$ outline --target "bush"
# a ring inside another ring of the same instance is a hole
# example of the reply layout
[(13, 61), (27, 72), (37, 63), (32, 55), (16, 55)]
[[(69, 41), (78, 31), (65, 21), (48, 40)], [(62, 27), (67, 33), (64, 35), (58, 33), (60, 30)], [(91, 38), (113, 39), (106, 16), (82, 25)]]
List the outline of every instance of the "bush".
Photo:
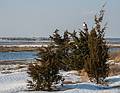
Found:
[(99, 15), (97, 16), (95, 16), (95, 27), (91, 30), (89, 34), (88, 41), (89, 52), (86, 59), (85, 68), (87, 72), (89, 77), (91, 78), (89, 79), (95, 79), (97, 83), (101, 83), (104, 79), (104, 78), (108, 76), (109, 69), (109, 65), (106, 63), (108, 58), (108, 48), (104, 38), (104, 31), (106, 27), (101, 28), (103, 27), (101, 25), (103, 18), (104, 14), (104, 10), (101, 10)]
[(42, 54), (40, 62), (32, 64), (30, 64), (28, 68), (28, 72), (29, 76), (33, 79), (32, 80), (28, 80), (28, 87), (29, 89), (38, 90), (48, 90), (48, 91), (52, 90), (55, 85), (59, 83), (60, 80), (62, 80), (62, 76), (59, 75), (59, 67), (58, 62), (56, 58), (56, 56), (54, 52), (51, 47), (46, 47), (48, 48), (45, 48), (43, 55), (44, 53), (44, 57)]
[(99, 15), (97, 16), (96, 14), (95, 19), (95, 26), (91, 29), (93, 30), (88, 31), (87, 25), (84, 21), (84, 25), (83, 30), (80, 31), (79, 36), (77, 36), (77, 32), (73, 31), (75, 32), (71, 33), (67, 31), (65, 31), (63, 36), (62, 36), (57, 32), (60, 31), (56, 29), (52, 36), (50, 36), (51, 41), (52, 41), (50, 45), (48, 47), (44, 47), (39, 51), (41, 51), (39, 55), (37, 55), (41, 58), (37, 60), (40, 61), (34, 64), (30, 64), (28, 68), (28, 73), (32, 80), (28, 80), (28, 85), (30, 89), (37, 90), (52, 90), (54, 86), (62, 80), (62, 76), (59, 75), (59, 70), (63, 69), (64, 70), (78, 70), (85, 69), (90, 79), (91, 80), (95, 79), (97, 83), (99, 83), (103, 84), (104, 83), (100, 81), (103, 81), (108, 75), (109, 65), (106, 63), (108, 58), (108, 48), (106, 44), (106, 42), (104, 38), (104, 32), (106, 28), (106, 24), (103, 28), (102, 26), (102, 22), (104, 14), (104, 10), (101, 10)]

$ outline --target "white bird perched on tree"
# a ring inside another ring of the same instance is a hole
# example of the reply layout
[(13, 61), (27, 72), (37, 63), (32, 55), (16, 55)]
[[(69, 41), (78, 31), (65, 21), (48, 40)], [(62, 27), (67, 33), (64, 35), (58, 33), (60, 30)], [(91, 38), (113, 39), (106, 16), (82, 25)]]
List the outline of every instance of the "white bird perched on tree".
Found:
[(88, 28), (86, 23), (84, 21), (83, 24), (83, 29), (86, 31), (88, 31)]

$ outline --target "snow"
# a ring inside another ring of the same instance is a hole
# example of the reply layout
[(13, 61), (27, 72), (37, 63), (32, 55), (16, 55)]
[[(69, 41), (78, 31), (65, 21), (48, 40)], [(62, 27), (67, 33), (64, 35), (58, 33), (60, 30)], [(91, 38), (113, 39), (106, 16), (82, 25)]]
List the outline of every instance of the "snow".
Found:
[(80, 76), (78, 76), (78, 72), (76, 71), (71, 71), (67, 72), (63, 71), (60, 71), (60, 73), (65, 79), (65, 81), (71, 81), (75, 83), (68, 84), (64, 84), (64, 86), (62, 87), (60, 87), (60, 91), (54, 91), (50, 92), (44, 91), (27, 91), (27, 79), (29, 79), (29, 78), (26, 72), (27, 69), (25, 68), (23, 68), (18, 70), (13, 70), (12, 73), (4, 74), (0, 73), (0, 93), (120, 93), (120, 87), (119, 89), (120, 83), (120, 75), (116, 76), (113, 76), (106, 78), (106, 81), (109, 82), (109, 86), (96, 85), (96, 84), (89, 82), (85, 82), (79, 83), (81, 82), (80, 80)]
[(28, 77), (27, 78), (27, 73), (25, 72), (14, 72), (16, 73), (6, 74), (0, 74), (0, 93), (15, 93), (22, 90), (25, 90), (26, 86), (26, 81)]
[(64, 79), (65, 77), (65, 81), (72, 81), (72, 83), (79, 82), (80, 82), (80, 77), (81, 76), (75, 75), (79, 73), (76, 71), (71, 71), (67, 72), (63, 71), (60, 71), (60, 73), (63, 77)]
[(24, 45), (26, 44), (22, 45), (2, 45), (2, 47), (43, 47), (41, 46), (47, 47), (49, 45), (45, 44), (36, 44), (30, 45), (28, 44)]
[(106, 78), (106, 81), (110, 83), (108, 84), (112, 87), (120, 87), (120, 75), (116, 76), (114, 76)]
[(120, 47), (120, 44), (108, 44), (108, 46), (116, 47)]

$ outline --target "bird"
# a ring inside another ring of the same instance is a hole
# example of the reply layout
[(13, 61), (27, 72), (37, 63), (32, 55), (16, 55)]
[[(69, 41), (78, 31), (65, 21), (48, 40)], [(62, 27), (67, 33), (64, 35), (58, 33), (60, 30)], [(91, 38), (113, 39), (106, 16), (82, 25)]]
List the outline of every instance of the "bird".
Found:
[(83, 28), (86, 32), (88, 29), (87, 25), (84, 21), (83, 23)]
[(54, 35), (56, 35), (57, 34), (59, 30), (57, 28), (53, 34)]

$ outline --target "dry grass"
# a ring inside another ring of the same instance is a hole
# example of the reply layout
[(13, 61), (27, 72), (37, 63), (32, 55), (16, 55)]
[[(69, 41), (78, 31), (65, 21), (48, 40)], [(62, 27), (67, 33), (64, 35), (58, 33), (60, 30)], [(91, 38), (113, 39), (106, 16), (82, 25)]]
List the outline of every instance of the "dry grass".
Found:
[(115, 61), (116, 62), (120, 62), (120, 51), (118, 51), (116, 52), (110, 53), (110, 59)]
[(0, 52), (8, 52), (8, 51), (12, 52), (23, 51), (38, 51), (38, 48), (36, 47), (18, 47), (14, 46), (12, 47), (8, 47), (0, 46)]
[(116, 62), (120, 62), (120, 55), (118, 56), (113, 60)]
[(80, 71), (81, 82), (85, 82), (89, 81), (89, 78), (87, 73), (84, 69)]
[(120, 63), (113, 63), (115, 64), (111, 64), (110, 67), (110, 71), (109, 75), (111, 76), (116, 75), (120, 75)]
[(113, 60), (113, 62), (114, 63), (110, 64), (110, 74), (109, 75), (111, 76), (116, 75), (120, 75), (120, 51), (118, 51), (110, 53), (110, 60)]
[(76, 84), (76, 82), (68, 81), (64, 81), (63, 84)]

